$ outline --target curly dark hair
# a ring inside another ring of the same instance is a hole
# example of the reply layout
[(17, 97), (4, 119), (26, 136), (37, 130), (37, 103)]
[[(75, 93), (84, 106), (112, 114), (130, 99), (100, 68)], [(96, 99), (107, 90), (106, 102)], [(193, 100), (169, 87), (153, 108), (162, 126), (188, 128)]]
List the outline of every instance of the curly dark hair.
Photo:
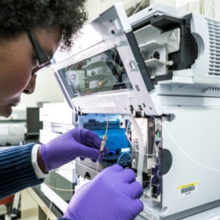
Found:
[(31, 30), (44, 29), (50, 29), (58, 25), (63, 29), (63, 35), (62, 40), (63, 44), (63, 48), (70, 48), (73, 43), (72, 35), (78, 33), (87, 19), (87, 14), (85, 8), (85, 4), (86, 0), (0, 0), (0, 39), (2, 40), (6, 39), (8, 40), (16, 38), (24, 32), (24, 25), (28, 26)]

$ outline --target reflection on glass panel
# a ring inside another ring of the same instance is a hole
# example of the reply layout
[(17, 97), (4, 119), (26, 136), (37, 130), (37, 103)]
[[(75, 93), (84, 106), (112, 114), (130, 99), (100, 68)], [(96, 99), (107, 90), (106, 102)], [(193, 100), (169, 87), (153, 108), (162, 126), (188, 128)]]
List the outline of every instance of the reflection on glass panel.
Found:
[(66, 80), (68, 85), (73, 92), (75, 96), (83, 96), (92, 94), (100, 92), (112, 91), (113, 90), (132, 89), (132, 86), (128, 77), (121, 59), (116, 49), (111, 49), (104, 52), (74, 64), (62, 69), (62, 73)]

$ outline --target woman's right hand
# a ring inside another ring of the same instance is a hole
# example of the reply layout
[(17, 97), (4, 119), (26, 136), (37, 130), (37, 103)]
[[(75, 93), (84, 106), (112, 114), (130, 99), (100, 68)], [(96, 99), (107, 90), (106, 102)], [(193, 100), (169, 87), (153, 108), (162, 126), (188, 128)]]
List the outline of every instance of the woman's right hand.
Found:
[(106, 169), (96, 176), (91, 182), (86, 184), (79, 189), (72, 198), (66, 211), (63, 217), (68, 219), (77, 220), (133, 220), (143, 209), (143, 204), (140, 199), (142, 195), (143, 191), (142, 187), (140, 183), (136, 182), (135, 178), (135, 174), (133, 170), (129, 169), (125, 169), (118, 165), (114, 165)]

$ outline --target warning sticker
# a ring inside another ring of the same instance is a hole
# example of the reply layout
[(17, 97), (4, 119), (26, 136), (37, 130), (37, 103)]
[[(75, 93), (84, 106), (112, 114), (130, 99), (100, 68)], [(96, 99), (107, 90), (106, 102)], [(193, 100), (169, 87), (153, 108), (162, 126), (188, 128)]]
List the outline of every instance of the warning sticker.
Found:
[(194, 183), (184, 185), (177, 187), (177, 197), (179, 198), (187, 196), (198, 192), (198, 182), (194, 182)]

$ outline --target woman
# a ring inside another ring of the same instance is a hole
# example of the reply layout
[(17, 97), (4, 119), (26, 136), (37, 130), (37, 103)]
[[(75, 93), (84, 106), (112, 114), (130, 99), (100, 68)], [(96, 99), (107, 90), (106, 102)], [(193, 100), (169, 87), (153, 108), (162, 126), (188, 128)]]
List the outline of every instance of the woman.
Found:
[[(10, 116), (13, 107), (19, 104), (21, 93), (31, 94), (34, 92), (36, 79), (38, 70), (45, 66), (50, 64), (50, 61), (61, 42), (64, 50), (70, 48), (73, 43), (72, 35), (77, 33), (87, 19), (87, 15), (85, 11), (85, 0), (1, 0), (0, 5), (0, 115), (6, 117)], [(73, 129), (46, 144), (40, 145), (32, 144), (0, 151), (0, 199), (28, 187), (42, 183), (45, 177), (50, 170), (57, 168), (73, 160), (77, 157), (83, 157), (97, 160), (101, 143), (101, 139), (94, 133), (85, 129)], [(132, 170), (125, 170), (121, 167), (116, 165), (104, 170), (92, 181), (88, 184), (84, 186), (73, 196), (65, 213), (63, 218), (77, 220), (127, 220), (134, 219), (143, 208), (143, 204), (139, 199), (142, 194), (142, 188), (140, 184), (135, 181), (135, 176)], [(106, 146), (104, 152), (108, 153)]]

